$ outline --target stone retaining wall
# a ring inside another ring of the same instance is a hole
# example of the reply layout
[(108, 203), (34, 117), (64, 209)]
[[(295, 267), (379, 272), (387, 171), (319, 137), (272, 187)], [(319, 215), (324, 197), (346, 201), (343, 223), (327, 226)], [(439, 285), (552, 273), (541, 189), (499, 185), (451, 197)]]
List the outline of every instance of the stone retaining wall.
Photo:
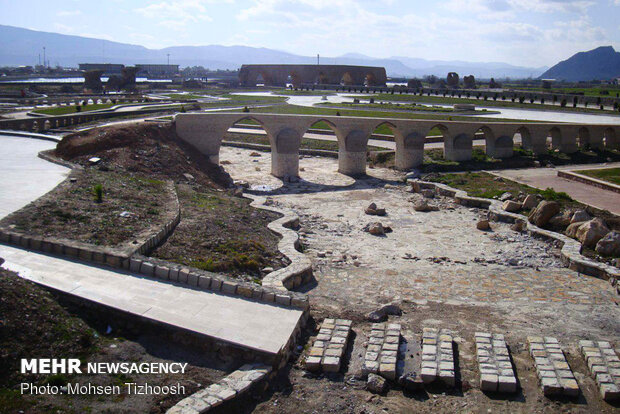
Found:
[(467, 206), (488, 209), (490, 213), (489, 218), (493, 220), (513, 223), (519, 219), (526, 223), (528, 232), (534, 236), (546, 239), (556, 240), (562, 244), (561, 253), (562, 261), (565, 266), (577, 272), (607, 280), (614, 286), (619, 286), (620, 274), (620, 269), (612, 266), (589, 259), (581, 254), (581, 244), (577, 241), (562, 234), (539, 228), (528, 221), (525, 215), (503, 211), (501, 201), (467, 196), (467, 192), (438, 183), (409, 180), (407, 181), (415, 188), (430, 189), (441, 195), (454, 198), (457, 203)]
[(250, 205), (253, 207), (278, 213), (284, 216), (268, 224), (268, 228), (281, 236), (278, 246), (279, 251), (290, 259), (291, 264), (284, 268), (267, 274), (263, 279), (263, 286), (268, 287), (272, 287), (279, 290), (291, 290), (309, 282), (313, 279), (312, 263), (305, 255), (297, 250), (300, 246), (299, 235), (291, 229), (299, 225), (299, 218), (296, 214), (273, 207), (265, 205), (266, 198), (261, 196), (249, 194), (243, 194), (254, 201)]
[(266, 386), (267, 381), (272, 373), (271, 367), (261, 364), (246, 364), (224, 378), (219, 382), (211, 385), (185, 398), (165, 412), (168, 414), (201, 414), (209, 411), (224, 404), (230, 403), (234, 399), (246, 395), (249, 391), (254, 390), (258, 391)]

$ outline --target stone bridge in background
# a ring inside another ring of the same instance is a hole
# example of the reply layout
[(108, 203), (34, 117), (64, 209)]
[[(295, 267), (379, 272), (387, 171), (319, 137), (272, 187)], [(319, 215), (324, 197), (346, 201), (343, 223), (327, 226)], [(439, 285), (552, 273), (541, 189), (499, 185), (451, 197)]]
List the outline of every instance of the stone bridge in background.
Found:
[(380, 67), (342, 65), (311, 65), (265, 64), (257, 64), (253, 65), (242, 65), (239, 74), (240, 85), (251, 87), (256, 86), (260, 75), (265, 86), (285, 86), (289, 82), (298, 87), (303, 84), (346, 85), (386, 86), (387, 77), (385, 68)]
[(400, 170), (406, 170), (422, 166), (425, 139), (432, 130), (438, 129), (443, 137), (443, 152), (446, 159), (456, 161), (472, 160), (473, 139), (484, 139), (486, 155), (496, 158), (507, 158), (512, 156), (516, 140), (520, 142), (522, 147), (536, 154), (542, 154), (553, 148), (565, 153), (573, 153), (586, 146), (598, 149), (620, 149), (619, 126), (554, 123), (539, 123), (473, 122), (330, 116), (230, 113), (189, 113), (175, 115), (176, 130), (179, 137), (193, 146), (215, 163), (219, 163), (219, 152), (222, 140), (228, 129), (242, 121), (250, 119), (260, 124), (268, 136), (271, 148), (272, 174), (277, 177), (298, 176), (299, 168), (299, 151), (302, 137), (312, 125), (320, 121), (327, 123), (336, 135), (338, 143), (338, 172), (352, 176), (365, 174), (367, 159), (367, 143), (374, 129), (385, 124), (393, 131), (395, 143), (395, 167)]

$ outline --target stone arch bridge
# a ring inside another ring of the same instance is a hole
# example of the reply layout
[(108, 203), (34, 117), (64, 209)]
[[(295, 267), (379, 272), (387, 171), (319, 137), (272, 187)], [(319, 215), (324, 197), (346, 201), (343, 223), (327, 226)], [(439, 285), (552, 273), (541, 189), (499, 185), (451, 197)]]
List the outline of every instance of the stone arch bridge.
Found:
[(188, 113), (175, 115), (176, 131), (179, 137), (194, 147), (213, 162), (218, 164), (221, 142), (228, 129), (241, 121), (250, 119), (260, 124), (268, 136), (271, 148), (272, 174), (277, 177), (299, 176), (299, 151), (302, 137), (312, 125), (320, 121), (327, 123), (336, 135), (338, 143), (338, 172), (352, 176), (365, 174), (367, 159), (367, 143), (374, 130), (381, 125), (386, 125), (393, 131), (395, 143), (395, 167), (405, 171), (422, 165), (425, 139), (431, 130), (438, 128), (443, 136), (444, 155), (447, 160), (462, 161), (472, 159), (473, 139), (484, 139), (487, 155), (496, 158), (507, 158), (512, 156), (516, 136), (520, 136), (522, 147), (536, 154), (546, 153), (550, 147), (565, 153), (577, 152), (582, 147), (620, 149), (620, 126), (548, 123), (469, 122), (332, 116), (229, 113)]
[(352, 85), (385, 86), (387, 79), (385, 68), (381, 67), (342, 65), (318, 65), (257, 64), (253, 65), (242, 65), (239, 74), (240, 85), (252, 87), (256, 86), (259, 75), (266, 86), (285, 86), (290, 81), (296, 88), (303, 84)]

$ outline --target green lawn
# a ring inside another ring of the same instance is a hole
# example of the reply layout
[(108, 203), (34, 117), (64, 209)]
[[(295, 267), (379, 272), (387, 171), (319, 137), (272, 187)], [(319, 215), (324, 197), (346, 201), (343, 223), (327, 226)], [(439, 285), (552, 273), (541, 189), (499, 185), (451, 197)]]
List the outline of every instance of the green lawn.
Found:
[[(70, 106), (63, 106), (33, 110), (32, 112), (49, 115), (61, 115), (77, 113), (77, 106), (74, 105)], [(106, 109), (114, 106), (119, 104), (108, 103), (103, 104), (90, 104), (86, 106), (81, 106), (81, 112), (86, 112), (95, 110)]]
[(287, 90), (283, 90), (279, 91), (274, 89), (273, 93), (281, 95), (300, 96), (324, 96), (335, 95), (335, 93), (326, 91), (317, 91)]
[(597, 179), (615, 184), (620, 186), (620, 168), (608, 168), (604, 169), (584, 170), (579, 170), (573, 171), (576, 173), (588, 176)]

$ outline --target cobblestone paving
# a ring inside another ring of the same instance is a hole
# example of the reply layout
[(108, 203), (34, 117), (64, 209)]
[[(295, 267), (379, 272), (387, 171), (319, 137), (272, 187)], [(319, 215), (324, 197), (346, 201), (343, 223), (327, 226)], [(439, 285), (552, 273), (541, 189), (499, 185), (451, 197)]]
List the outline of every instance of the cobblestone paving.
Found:
[(425, 384), (431, 383), (438, 380), (449, 386), (455, 386), (455, 372), (454, 353), (452, 332), (447, 329), (424, 328), (422, 339), (422, 358), (420, 374), (421, 378)]
[(512, 365), (508, 349), (505, 340), (504, 335), (479, 332), (476, 332), (475, 337), (477, 357), (480, 373), (480, 387), (482, 391), (499, 392), (507, 392), (511, 393), (517, 391), (517, 382)]
[(542, 391), (544, 395), (564, 395), (572, 397), (576, 397), (579, 393), (579, 387), (572, 371), (568, 363), (557, 339), (550, 337), (528, 337), (530, 354), (534, 360), (534, 364), (539, 378)]
[(401, 328), (400, 324), (391, 324), (377, 323), (372, 325), (372, 329), (370, 335), (364, 358), (364, 363), (362, 370), (365, 374), (372, 373), (378, 373), (388, 379), (396, 380), (396, 368), (397, 364), (400, 339), (400, 332)]
[(341, 319), (325, 319), (322, 324), (313, 346), (310, 350), (306, 362), (306, 367), (310, 370), (317, 371), (320, 367), (326, 372), (339, 372), (343, 356), (347, 347), (347, 343), (351, 329), (352, 321)]

